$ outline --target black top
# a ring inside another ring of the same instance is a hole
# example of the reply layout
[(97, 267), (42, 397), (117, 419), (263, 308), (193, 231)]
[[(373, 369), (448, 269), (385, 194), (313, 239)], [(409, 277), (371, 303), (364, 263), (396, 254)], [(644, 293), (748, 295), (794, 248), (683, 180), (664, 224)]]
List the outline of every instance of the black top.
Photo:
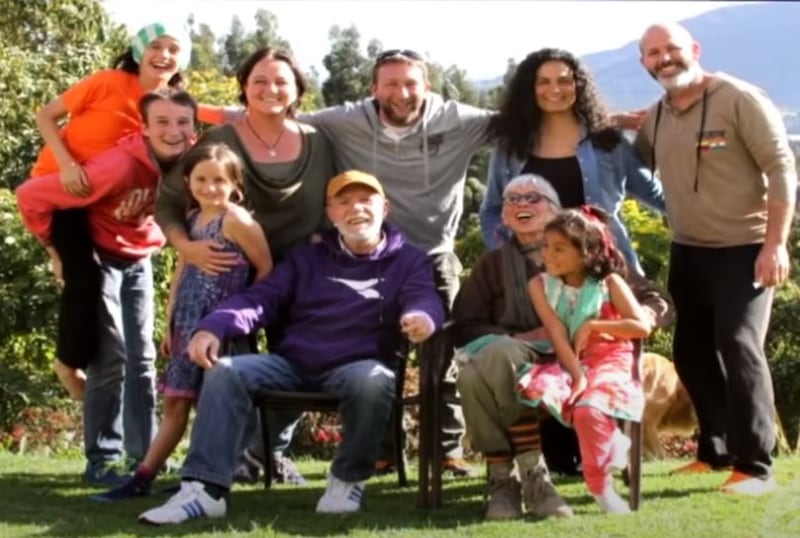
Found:
[(543, 158), (530, 155), (522, 171), (523, 175), (528, 173), (542, 176), (550, 182), (559, 196), (563, 208), (574, 208), (585, 204), (585, 198), (582, 173), (576, 156), (557, 158)]

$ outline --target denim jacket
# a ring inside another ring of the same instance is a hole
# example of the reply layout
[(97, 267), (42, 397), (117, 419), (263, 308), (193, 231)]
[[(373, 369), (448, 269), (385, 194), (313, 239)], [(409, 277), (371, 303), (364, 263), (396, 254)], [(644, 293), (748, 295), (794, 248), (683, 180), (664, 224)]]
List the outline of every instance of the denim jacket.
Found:
[[(641, 267), (626, 230), (620, 219), (620, 210), (626, 191), (661, 214), (665, 208), (661, 182), (652, 176), (649, 170), (641, 161), (628, 141), (624, 137), (610, 153), (596, 148), (587, 136), (579, 143), (576, 154), (583, 177), (583, 186), (586, 203), (599, 206), (612, 216), (610, 227), (618, 246), (631, 270), (643, 275)], [(482, 236), (488, 249), (496, 248), (509, 236), (509, 232), (501, 225), (502, 194), (505, 187), (512, 179), (520, 174), (526, 162), (495, 147), (490, 159), (485, 195), (479, 213)]]

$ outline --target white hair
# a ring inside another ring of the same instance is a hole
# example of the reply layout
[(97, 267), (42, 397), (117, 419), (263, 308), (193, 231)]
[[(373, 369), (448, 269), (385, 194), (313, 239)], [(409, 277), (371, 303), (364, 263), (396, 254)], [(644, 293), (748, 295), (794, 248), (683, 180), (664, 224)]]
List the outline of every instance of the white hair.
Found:
[(562, 209), (562, 207), (559, 196), (550, 182), (543, 177), (535, 174), (522, 174), (511, 179), (502, 192), (504, 196), (511, 191), (522, 186), (529, 186), (534, 188), (550, 202), (556, 209)]

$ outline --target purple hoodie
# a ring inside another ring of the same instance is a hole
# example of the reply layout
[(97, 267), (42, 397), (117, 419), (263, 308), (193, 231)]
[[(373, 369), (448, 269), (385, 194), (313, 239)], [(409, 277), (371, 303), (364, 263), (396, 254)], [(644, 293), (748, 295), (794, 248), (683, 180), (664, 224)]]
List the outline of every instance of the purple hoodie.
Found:
[(254, 284), (247, 290), (228, 299), (198, 324), (197, 330), (211, 331), (222, 341), (251, 333), (261, 326), (269, 327), (269, 349), (273, 352), (296, 364), (301, 370), (314, 374), (350, 362), (371, 358), (392, 360), (402, 341), (399, 325), (399, 318), (407, 312), (420, 311), (428, 314), (438, 329), (444, 320), (443, 304), (435, 288), (432, 265), (424, 252), (406, 243), (402, 232), (385, 223), (386, 245), (376, 253), (367, 257), (354, 257), (341, 247), (337, 231), (328, 232), (320, 243), (301, 245), (291, 250), (267, 278)]

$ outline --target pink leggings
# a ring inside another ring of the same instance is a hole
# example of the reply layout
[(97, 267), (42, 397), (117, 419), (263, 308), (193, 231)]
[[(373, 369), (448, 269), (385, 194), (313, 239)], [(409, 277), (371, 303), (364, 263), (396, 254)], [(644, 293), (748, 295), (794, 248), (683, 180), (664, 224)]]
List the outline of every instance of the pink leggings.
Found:
[(573, 417), (573, 422), (578, 438), (582, 461), (583, 475), (590, 493), (594, 495), (599, 495), (612, 485), (611, 475), (605, 472), (605, 468), (612, 459), (612, 437), (617, 424), (613, 418), (592, 407), (584, 406), (574, 408)]

